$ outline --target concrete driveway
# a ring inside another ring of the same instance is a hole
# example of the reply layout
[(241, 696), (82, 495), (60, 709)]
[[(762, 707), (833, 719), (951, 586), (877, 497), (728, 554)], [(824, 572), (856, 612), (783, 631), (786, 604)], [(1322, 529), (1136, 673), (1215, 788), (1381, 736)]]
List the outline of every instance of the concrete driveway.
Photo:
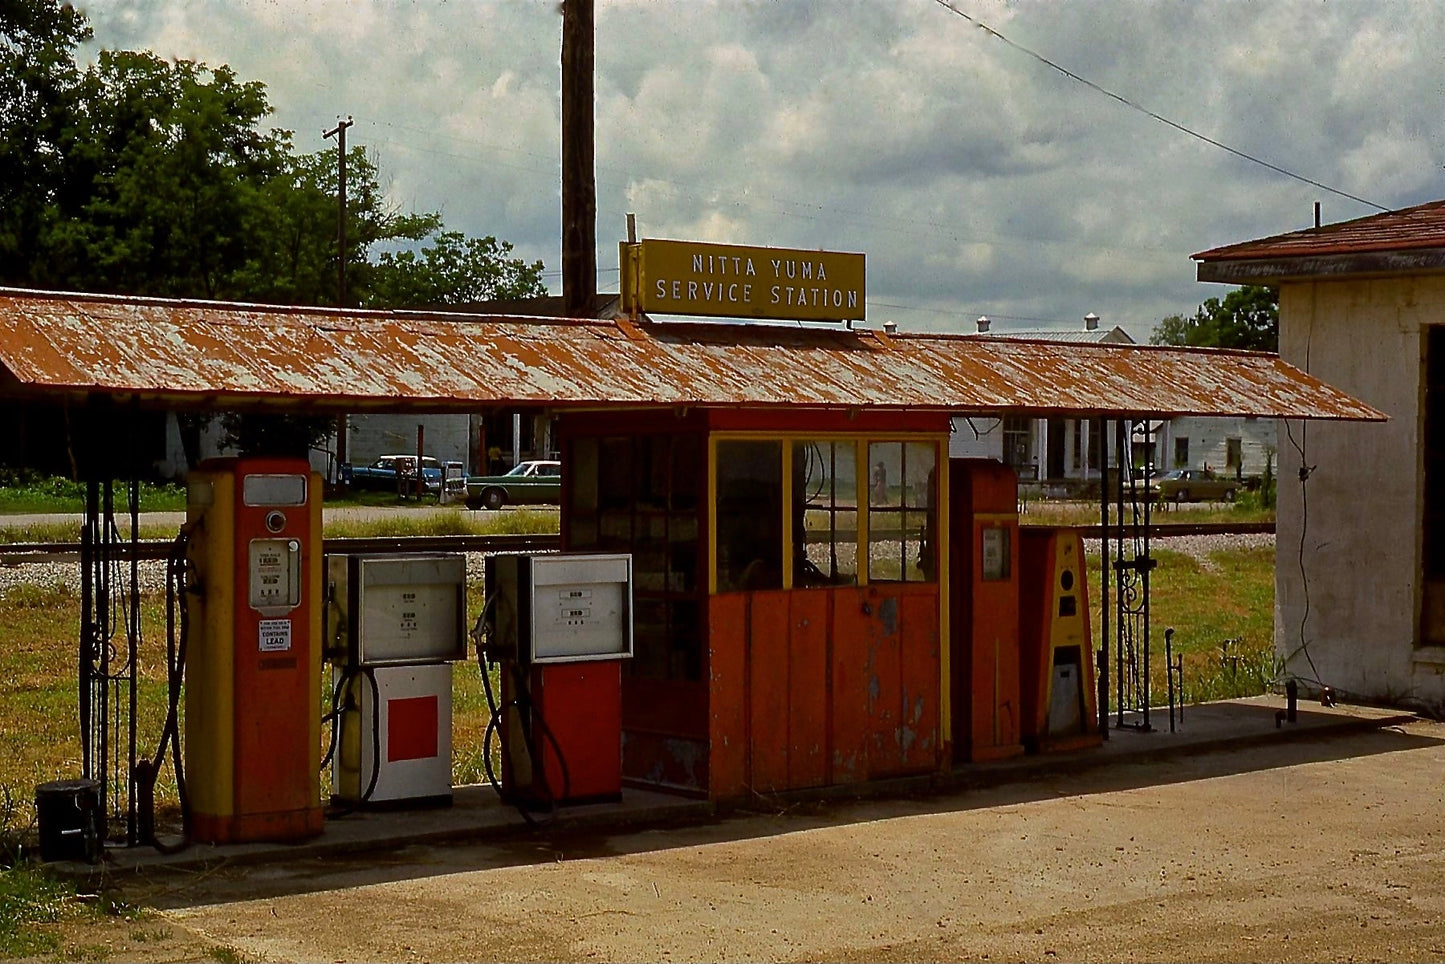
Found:
[(129, 885), (131, 896), (163, 908), (181, 948), (249, 960), (1325, 960), (1445, 960), (1445, 725), (1417, 722), (1402, 726), (1028, 777), (988, 788), (910, 799), (803, 805), (781, 812), (744, 814), (704, 824), (597, 837), (522, 835), (503, 843), (407, 847), (377, 856), (315, 856), (291, 862), (156, 876)]

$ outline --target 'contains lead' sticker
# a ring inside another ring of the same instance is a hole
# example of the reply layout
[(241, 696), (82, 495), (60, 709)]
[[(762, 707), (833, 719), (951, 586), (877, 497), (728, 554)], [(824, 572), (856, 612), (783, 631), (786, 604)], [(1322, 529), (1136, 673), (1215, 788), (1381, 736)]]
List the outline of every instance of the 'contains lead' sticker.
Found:
[(259, 640), (259, 651), (264, 652), (273, 652), (290, 651), (292, 644), (292, 625), (290, 619), (263, 619), (258, 622)]

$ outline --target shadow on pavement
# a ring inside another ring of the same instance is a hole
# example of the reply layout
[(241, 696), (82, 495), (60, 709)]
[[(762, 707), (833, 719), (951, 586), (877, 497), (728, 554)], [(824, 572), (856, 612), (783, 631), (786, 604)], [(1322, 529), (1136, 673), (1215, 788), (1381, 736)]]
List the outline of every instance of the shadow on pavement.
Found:
[[(447, 813), (475, 811), (474, 821), (490, 821), (494, 832), (415, 842), (407, 837), (406, 822), (426, 813), (356, 814), (385, 827), (385, 836), (358, 835), (354, 845), (320, 850), (303, 844), (272, 850), (262, 862), (248, 862), (216, 852), (210, 860), (178, 866), (152, 860), (106, 876), (126, 900), (165, 909), (278, 897), (490, 869), (694, 847), (902, 817), (961, 812), (1203, 780), (1265, 770), (1312, 765), (1445, 746), (1445, 728), (1421, 722), (1407, 730), (1379, 718), (1371, 729), (1322, 728), (1316, 733), (1297, 730), (1285, 739), (1250, 739), (1169, 748), (1147, 743), (1171, 735), (1114, 730), (1107, 746), (1051, 759), (1039, 757), (956, 771), (952, 786), (926, 780), (899, 780), (871, 788), (867, 794), (757, 799), (754, 805), (719, 815), (703, 801), (611, 811), (585, 821), (563, 820), (549, 827), (530, 829), (486, 787), (459, 788), (460, 806)], [(1273, 709), (1268, 709), (1269, 733), (1273, 735)]]

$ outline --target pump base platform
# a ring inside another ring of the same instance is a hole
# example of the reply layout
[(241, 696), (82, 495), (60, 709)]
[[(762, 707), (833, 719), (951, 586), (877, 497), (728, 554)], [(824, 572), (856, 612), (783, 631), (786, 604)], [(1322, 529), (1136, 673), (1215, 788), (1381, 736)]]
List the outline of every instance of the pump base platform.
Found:
[(239, 815), (192, 814), (192, 836), (198, 842), (210, 844), (272, 843), (295, 843), (312, 838), (322, 833), (324, 826), (324, 814), (320, 807), (314, 809)]
[(335, 795), (331, 797), (326, 819), (335, 819), (338, 812), (347, 813), (358, 810), (384, 812), (392, 812), (416, 809), (421, 810), (445, 809), (453, 806), (455, 802), (454, 794), (448, 793), (411, 798), (400, 798), (372, 801), (358, 801)]
[[(490, 785), (456, 786), (454, 807), (427, 810), (359, 811), (325, 822), (324, 833), (300, 843), (195, 844), (170, 855), (148, 846), (107, 846), (100, 866), (64, 860), (46, 866), (71, 879), (93, 882), (99, 875), (214, 866), (222, 860), (231, 865), (295, 860), (301, 857), (350, 856), (404, 846), (509, 840), (544, 832), (607, 834), (709, 820), (730, 811), (730, 804), (625, 786), (620, 802), (562, 808), (533, 828), (514, 808), (503, 805)], [(1267, 696), (1188, 706), (1178, 732), (1167, 732), (1167, 708), (1153, 710), (1164, 726), (1148, 733), (1111, 729), (1108, 741), (1083, 750), (1045, 755), (1025, 755), (988, 763), (964, 763), (939, 773), (779, 795), (772, 799), (819, 800), (974, 790), (1026, 779), (1042, 773), (1078, 772), (1115, 766), (1136, 767), (1175, 756), (1297, 740), (1317, 740), (1343, 733), (1407, 723), (1418, 717), (1407, 711), (1347, 705), (1328, 707), (1300, 702), (1297, 723), (1276, 727), (1275, 716), (1286, 707), (1284, 697)], [(162, 842), (175, 845), (179, 840), (158, 827)]]

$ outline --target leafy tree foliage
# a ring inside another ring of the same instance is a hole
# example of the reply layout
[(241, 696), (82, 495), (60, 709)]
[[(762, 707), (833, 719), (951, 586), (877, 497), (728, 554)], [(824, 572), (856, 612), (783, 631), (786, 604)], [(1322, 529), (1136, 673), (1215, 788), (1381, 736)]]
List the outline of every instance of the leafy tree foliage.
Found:
[(1214, 347), (1271, 351), (1278, 351), (1278, 290), (1273, 288), (1257, 286), (1244, 286), (1229, 293), (1224, 299), (1210, 298), (1200, 305), (1193, 316), (1174, 315), (1165, 318), (1153, 329), (1150, 343), (1199, 347)]
[(74, 116), (82, 73), (73, 60), (74, 48), (91, 37), (91, 30), (83, 15), (55, 0), (0, 0), (0, 283), (15, 284), (27, 281), (45, 212), (59, 192), (64, 179), (63, 141), (67, 127)]
[(530, 264), (511, 256), (513, 245), (493, 237), (469, 238), (458, 232), (440, 232), (431, 246), (423, 246), (420, 251), (382, 252), (377, 270), (372, 274), (369, 304), (379, 307), (438, 307), (494, 299), (522, 298), (543, 295), (546, 291), (542, 278), (543, 264), (540, 260)]
[[(57, 0), (0, 0), (0, 255), (0, 284), (89, 291), (298, 304), (337, 304), (337, 152), (295, 153), (291, 132), (263, 127), (272, 112), (263, 83), (240, 80), (230, 67), (165, 60), (145, 51), (103, 51), (92, 67), (78, 66), (74, 50), (92, 36), (84, 15)], [(386, 200), (376, 160), (360, 146), (348, 151), (347, 272), (348, 304), (442, 306), (489, 298), (542, 294), (541, 267), (511, 258), (509, 244), (445, 231), (439, 214), (404, 212)], [(433, 239), (420, 253), (407, 249)]]

